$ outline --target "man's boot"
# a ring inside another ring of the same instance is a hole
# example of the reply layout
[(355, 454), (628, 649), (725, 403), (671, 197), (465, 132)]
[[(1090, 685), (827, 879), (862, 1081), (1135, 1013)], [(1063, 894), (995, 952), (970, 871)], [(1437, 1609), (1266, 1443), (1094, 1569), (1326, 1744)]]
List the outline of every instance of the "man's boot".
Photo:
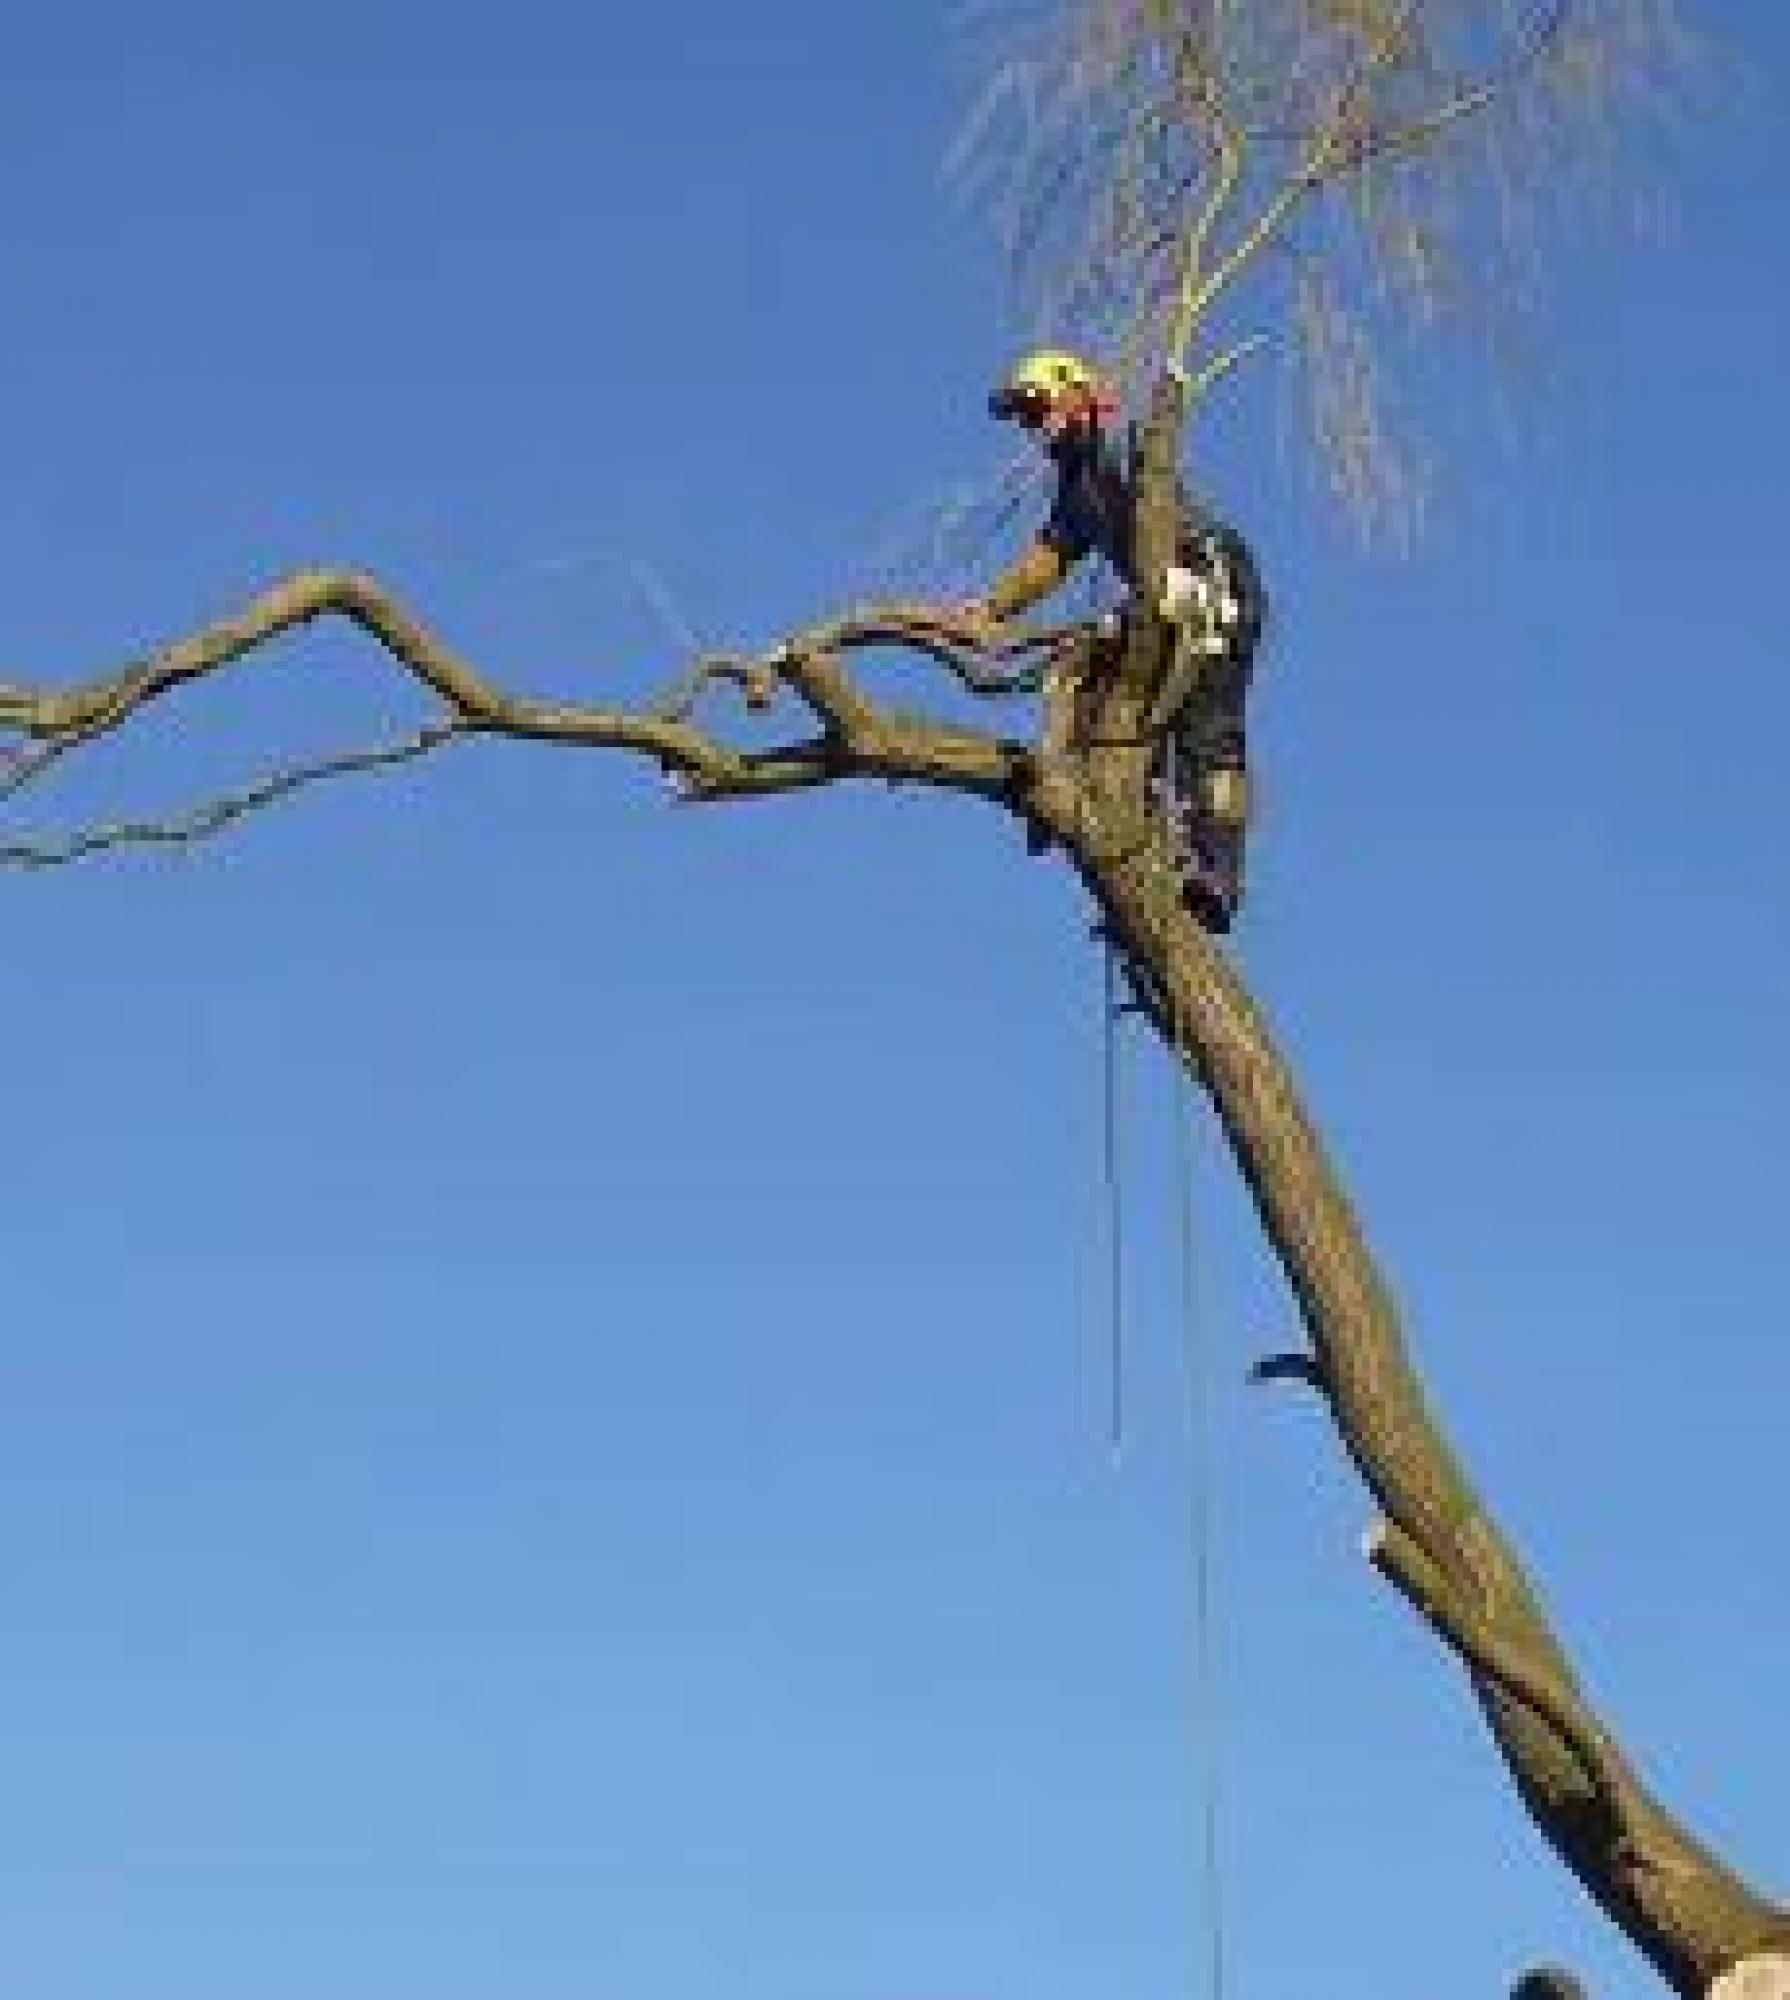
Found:
[(1160, 737), (1150, 781), (1153, 796), (1174, 842), (1183, 903), (1206, 930), (1220, 934), (1229, 931), (1241, 900), (1247, 818), (1247, 779), (1241, 764), (1217, 763), (1202, 755), (1199, 746), (1177, 730)]
[(1243, 896), (1248, 799), (1247, 773), (1240, 765), (1222, 764), (1203, 769), (1197, 782), (1188, 846), (1189, 864), (1182, 888), (1185, 904), (1207, 930), (1222, 935), (1230, 930)]

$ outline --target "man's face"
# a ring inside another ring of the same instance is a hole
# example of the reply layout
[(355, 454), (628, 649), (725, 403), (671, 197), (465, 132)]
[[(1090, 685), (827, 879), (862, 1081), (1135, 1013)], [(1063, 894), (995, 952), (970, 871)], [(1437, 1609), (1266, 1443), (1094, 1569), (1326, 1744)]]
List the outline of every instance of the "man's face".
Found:
[(1016, 412), (1016, 419), (1028, 433), (1036, 436), (1047, 449), (1060, 441), (1086, 414), (1082, 399), (1068, 395), (1052, 397), (1039, 393), (1022, 404)]

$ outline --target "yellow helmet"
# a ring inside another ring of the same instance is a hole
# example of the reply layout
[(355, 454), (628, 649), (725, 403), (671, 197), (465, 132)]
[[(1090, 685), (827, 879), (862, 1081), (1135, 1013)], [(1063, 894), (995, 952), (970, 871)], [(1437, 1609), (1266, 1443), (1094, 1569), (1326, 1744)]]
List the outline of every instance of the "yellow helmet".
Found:
[(1039, 418), (1069, 402), (1082, 403), (1103, 417), (1117, 412), (1118, 396), (1097, 367), (1080, 356), (1065, 350), (1044, 348), (1027, 353), (1016, 361), (990, 399), (990, 413), (1001, 419)]

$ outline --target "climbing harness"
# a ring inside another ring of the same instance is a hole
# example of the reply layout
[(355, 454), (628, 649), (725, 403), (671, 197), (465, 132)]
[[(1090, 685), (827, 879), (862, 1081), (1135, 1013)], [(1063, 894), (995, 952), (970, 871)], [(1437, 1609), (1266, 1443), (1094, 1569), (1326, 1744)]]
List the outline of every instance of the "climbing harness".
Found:
[(1153, 733), (1167, 730), (1187, 707), (1197, 688), (1224, 662), (1245, 647), (1253, 649), (1252, 625), (1259, 626), (1261, 588), (1254, 561), (1241, 537), (1226, 524), (1212, 523), (1199, 531), (1167, 572), (1159, 613), (1174, 633), (1172, 658), (1152, 704), (1148, 726)]

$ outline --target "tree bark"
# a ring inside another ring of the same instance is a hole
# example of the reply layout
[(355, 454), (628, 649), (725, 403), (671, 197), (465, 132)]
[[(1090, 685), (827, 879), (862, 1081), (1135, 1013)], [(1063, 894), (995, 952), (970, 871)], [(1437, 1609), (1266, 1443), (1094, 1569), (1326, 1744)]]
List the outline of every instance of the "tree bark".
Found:
[(1393, 1300), (1268, 1025), (1225, 955), (1182, 907), (1171, 852), (1137, 785), (1135, 765), (1108, 747), (1136, 732), (1139, 694), (1129, 682), (1136, 651), (1087, 665), (1089, 681), (1107, 691), (1072, 760), (1037, 774), (1028, 810), (1063, 846), (1098, 904), (1108, 936), (1126, 958), (1152, 1023), (1211, 1100), (1270, 1243), (1291, 1284), (1311, 1343), (1309, 1375), (1382, 1515), (1369, 1536), (1369, 1556), (1458, 1656), (1528, 1811), (1563, 1862), (1677, 1993), (1699, 1996), (1744, 1959), (1790, 1948), (1790, 1913), (1758, 1894), (1689, 1834), (1647, 1793), (1586, 1701), (1516, 1555), (1494, 1526), (1440, 1429), (1408, 1356)]
[[(0, 735), (2, 803), (56, 764), (196, 680), (223, 671), (291, 628), (330, 616), (356, 625), (439, 704), (434, 720), (396, 746), (296, 766), (176, 821), (103, 824), (64, 840), (0, 842), (0, 865), (56, 866), (120, 846), (195, 841), (319, 778), (376, 768), (473, 734), (631, 753), (657, 764), (685, 800), (758, 799), (856, 778), (920, 784), (979, 797), (1019, 815), (1034, 849), (1059, 845), (1090, 891), (1153, 1024), (1210, 1098), (1304, 1319), (1310, 1353), (1273, 1357), (1263, 1377), (1301, 1379), (1323, 1396), (1339, 1436), (1381, 1510), (1366, 1541), (1369, 1558), (1459, 1658), (1525, 1805), (1564, 1863), (1677, 1993), (1709, 2000), (1786, 2000), (1790, 1915), (1741, 1880), (1650, 1797), (1582, 1692), (1514, 1552), (1496, 1530), (1439, 1429), (1408, 1356), (1391, 1296), (1269, 1028), (1224, 954), (1183, 908), (1174, 850), (1146, 791), (1149, 708), (1170, 647), (1147, 588), (1122, 629), (1075, 627), (1017, 637), (1008, 656), (1045, 655), (1034, 678), (987, 666), (984, 641), (914, 607), (862, 611), (797, 634), (758, 656), (706, 655), (655, 706), (637, 711), (511, 696), (454, 653), (370, 577), (320, 569), (293, 574), (235, 613), (73, 690), (0, 682)], [(900, 646), (927, 658), (979, 695), (1041, 690), (1045, 725), (1036, 743), (997, 737), (882, 707), (850, 675), (845, 657), (872, 646)], [(753, 708), (794, 700), (814, 730), (763, 749), (740, 748), (694, 724), (695, 703), (712, 686), (735, 688)], [(1139, 549), (1154, 562), (1170, 547), (1166, 443), (1181, 412), (1178, 387), (1158, 397), (1147, 447)], [(1562, 1975), (1535, 1973), (1518, 1992), (1562, 1994)]]

